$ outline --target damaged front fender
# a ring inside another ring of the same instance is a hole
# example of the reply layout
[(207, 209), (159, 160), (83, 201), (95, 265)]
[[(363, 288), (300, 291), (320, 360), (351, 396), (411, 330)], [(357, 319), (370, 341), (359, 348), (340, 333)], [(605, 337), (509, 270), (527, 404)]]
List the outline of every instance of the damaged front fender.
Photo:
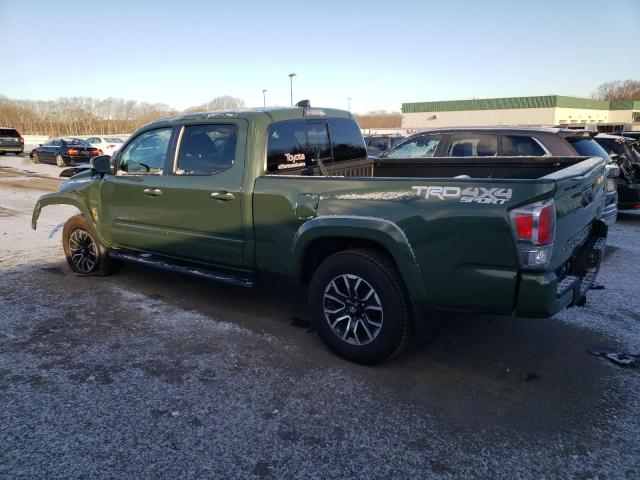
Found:
[(37, 201), (34, 207), (31, 224), (33, 230), (37, 230), (37, 223), (43, 208), (50, 205), (71, 205), (77, 208), (85, 218), (93, 234), (102, 241), (101, 236), (97, 230), (94, 220), (90, 210), (81, 196), (73, 192), (56, 192), (43, 195)]

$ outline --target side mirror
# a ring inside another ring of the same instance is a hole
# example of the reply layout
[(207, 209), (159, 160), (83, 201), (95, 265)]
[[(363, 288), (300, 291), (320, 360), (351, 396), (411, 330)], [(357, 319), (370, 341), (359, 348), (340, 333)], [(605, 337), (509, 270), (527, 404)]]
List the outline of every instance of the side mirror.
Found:
[(90, 161), (91, 169), (98, 174), (110, 174), (110, 167), (111, 157), (108, 155), (101, 155), (91, 158)]
[(43, 145), (44, 144), (39, 144), (39, 147), (42, 147)]

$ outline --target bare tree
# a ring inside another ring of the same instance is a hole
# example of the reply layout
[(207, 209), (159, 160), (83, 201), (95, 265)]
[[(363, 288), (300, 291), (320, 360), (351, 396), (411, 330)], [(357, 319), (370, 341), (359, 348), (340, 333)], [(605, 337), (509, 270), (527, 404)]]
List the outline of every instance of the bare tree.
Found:
[(640, 100), (640, 80), (633, 80), (630, 79), (622, 81), (622, 80), (607, 82), (600, 85), (592, 96), (596, 99), (601, 100)]
[(226, 95), (224, 96), (217, 97), (210, 101), (200, 105), (186, 109), (185, 112), (210, 111), (224, 110), (231, 109), (236, 109), (245, 107), (244, 101), (238, 98)]
[[(5, 96), (0, 96), (0, 125), (12, 126), (25, 134), (39, 134), (58, 136), (128, 133), (145, 124), (160, 118), (177, 115), (179, 111), (161, 103), (155, 104), (144, 103), (118, 98), (95, 99), (84, 97), (70, 97), (60, 98), (54, 101), (24, 100), (9, 99)], [(240, 99), (229, 96), (220, 96), (203, 105), (188, 109), (188, 111), (216, 110), (242, 107), (245, 103)]]
[(402, 116), (400, 112), (389, 112), (382, 110), (378, 111), (372, 111), (365, 114), (355, 114), (361, 128), (401, 128)]

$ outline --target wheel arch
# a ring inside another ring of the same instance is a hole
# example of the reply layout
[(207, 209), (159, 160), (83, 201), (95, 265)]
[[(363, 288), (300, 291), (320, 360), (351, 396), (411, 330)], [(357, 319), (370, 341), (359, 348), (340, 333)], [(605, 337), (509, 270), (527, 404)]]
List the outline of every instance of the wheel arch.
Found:
[(292, 248), (292, 263), (291, 268), (296, 278), (304, 285), (308, 284), (314, 272), (324, 259), (337, 252), (352, 248), (372, 248), (389, 256), (395, 265), (411, 298), (422, 303), (427, 297), (417, 261), (412, 248), (404, 232), (397, 224), (385, 219), (373, 217), (343, 216), (321, 216), (304, 223), (296, 233)]
[(92, 233), (98, 240), (104, 244), (104, 240), (98, 231), (90, 210), (86, 204), (80, 196), (71, 192), (56, 192), (41, 196), (36, 203), (32, 215), (31, 225), (33, 230), (37, 230), (37, 223), (43, 208), (50, 205), (71, 205), (77, 208), (85, 219)]

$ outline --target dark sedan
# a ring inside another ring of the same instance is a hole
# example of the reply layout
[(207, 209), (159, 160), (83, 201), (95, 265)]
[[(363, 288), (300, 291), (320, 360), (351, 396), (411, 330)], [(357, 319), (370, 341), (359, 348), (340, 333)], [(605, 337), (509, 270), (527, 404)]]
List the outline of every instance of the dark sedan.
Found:
[(72, 138), (53, 138), (33, 150), (32, 156), (35, 163), (50, 163), (55, 164), (60, 167), (81, 163), (88, 163), (90, 158), (100, 155), (100, 151), (82, 139)]

